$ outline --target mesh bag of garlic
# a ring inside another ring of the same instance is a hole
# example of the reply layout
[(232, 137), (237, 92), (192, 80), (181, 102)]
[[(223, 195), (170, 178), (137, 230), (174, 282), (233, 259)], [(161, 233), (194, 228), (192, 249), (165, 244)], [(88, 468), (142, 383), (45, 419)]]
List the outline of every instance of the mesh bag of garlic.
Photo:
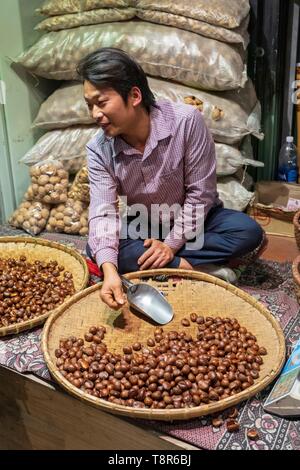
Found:
[(140, 64), (147, 74), (173, 80), (197, 88), (212, 90), (229, 90), (244, 86), (247, 79), (246, 67), (244, 63), (245, 55), (240, 48), (187, 31), (162, 25), (140, 21), (126, 21), (87, 26), (47, 33), (33, 46), (18, 57), (16, 61), (35, 74), (47, 78), (61, 80), (72, 80), (78, 78), (76, 68), (78, 61), (89, 53), (94, 51), (100, 47), (118, 47), (131, 54)]
[(87, 205), (79, 201), (70, 198), (69, 197), (65, 204), (61, 204), (51, 209), (50, 216), (46, 228), (47, 232), (59, 232), (69, 234), (79, 234), (83, 236), (88, 234), (88, 210)]
[(23, 201), (12, 215), (8, 221), (11, 226), (25, 230), (28, 233), (33, 236), (38, 235), (46, 226), (50, 213), (50, 209), (48, 205), (40, 202), (34, 201)]

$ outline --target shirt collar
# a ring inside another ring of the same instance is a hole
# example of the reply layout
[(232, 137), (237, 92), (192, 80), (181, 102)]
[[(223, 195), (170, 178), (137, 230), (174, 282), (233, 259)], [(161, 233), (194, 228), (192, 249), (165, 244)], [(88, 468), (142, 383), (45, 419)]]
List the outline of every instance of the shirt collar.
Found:
[[(150, 124), (151, 122), (150, 134), (147, 141), (144, 154), (145, 158), (147, 154), (148, 154), (158, 146), (158, 142), (172, 135), (171, 122), (165, 119), (162, 111), (159, 106), (155, 105), (150, 107)], [(111, 141), (113, 149), (112, 157), (114, 158), (121, 153), (128, 155), (132, 155), (137, 154), (138, 151), (127, 143), (120, 137), (116, 136), (118, 137), (112, 138), (105, 137), (105, 139)]]

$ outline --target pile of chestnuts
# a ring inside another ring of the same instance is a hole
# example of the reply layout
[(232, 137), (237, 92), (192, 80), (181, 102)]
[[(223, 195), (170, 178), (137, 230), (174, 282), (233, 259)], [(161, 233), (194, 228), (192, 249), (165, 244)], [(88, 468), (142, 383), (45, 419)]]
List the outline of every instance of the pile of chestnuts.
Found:
[(35, 318), (52, 310), (65, 301), (66, 297), (73, 295), (75, 292), (72, 273), (65, 271), (64, 266), (59, 265), (54, 259), (47, 262), (37, 260), (29, 263), (25, 255), (18, 258), (0, 258), (0, 327), (4, 327)]
[[(92, 326), (82, 339), (73, 336), (59, 341), (59, 348), (55, 350), (56, 364), (60, 372), (71, 384), (88, 394), (116, 404), (137, 408), (174, 409), (196, 406), (216, 402), (236, 394), (250, 387), (259, 376), (260, 369), (267, 351), (264, 347), (260, 347), (255, 336), (240, 324), (235, 318), (205, 317), (192, 313), (189, 318), (182, 319), (183, 331), (165, 331), (161, 328), (156, 328), (153, 337), (147, 339), (144, 346), (139, 342), (123, 347), (123, 354), (111, 353), (104, 341), (106, 330), (104, 326)], [(188, 330), (192, 322), (198, 327), (195, 340)]]

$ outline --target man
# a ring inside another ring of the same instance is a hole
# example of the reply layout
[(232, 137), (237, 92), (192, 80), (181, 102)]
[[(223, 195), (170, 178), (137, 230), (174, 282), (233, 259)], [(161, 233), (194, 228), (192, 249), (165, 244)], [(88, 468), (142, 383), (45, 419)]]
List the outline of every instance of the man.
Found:
[[(214, 143), (200, 112), (192, 106), (164, 101), (156, 102), (141, 67), (125, 52), (112, 48), (102, 48), (84, 58), (78, 66), (78, 72), (83, 82), (85, 100), (92, 116), (102, 130), (87, 146), (90, 189), (89, 235), (88, 252), (105, 274), (100, 298), (111, 308), (118, 309), (125, 301), (119, 274), (142, 269), (168, 268), (197, 269), (233, 281), (236, 275), (229, 267), (222, 268), (231, 260), (250, 252), (260, 244), (262, 239), (262, 228), (245, 213), (224, 209), (216, 191), (216, 163)], [(143, 204), (150, 214), (152, 204), (166, 204), (170, 207), (175, 204), (182, 208), (182, 213), (173, 216), (169, 233), (155, 238), (150, 235), (140, 239), (134, 237), (120, 238), (119, 226), (113, 222), (118, 218), (117, 196), (127, 196), (127, 205)], [(204, 235), (202, 246), (194, 250), (187, 246), (191, 229), (195, 220), (186, 231), (182, 223), (183, 217), (191, 207), (203, 209)]]

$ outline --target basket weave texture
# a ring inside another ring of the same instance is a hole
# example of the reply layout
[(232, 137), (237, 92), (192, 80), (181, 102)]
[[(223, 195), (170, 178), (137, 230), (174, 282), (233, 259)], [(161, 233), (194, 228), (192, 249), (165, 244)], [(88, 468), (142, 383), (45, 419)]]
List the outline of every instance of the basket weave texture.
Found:
[[(37, 260), (47, 262), (54, 260), (65, 267), (65, 270), (73, 273), (73, 280), (76, 292), (80, 291), (86, 287), (89, 279), (89, 273), (85, 259), (75, 250), (59, 243), (37, 238), (27, 237), (0, 237), (0, 257), (5, 259), (10, 258), (17, 258), (21, 256), (25, 256), (29, 262), (33, 262)], [(33, 319), (0, 328), (0, 337), (18, 333), (35, 327), (42, 324), (53, 311), (49, 312)]]
[(285, 211), (277, 207), (270, 207), (259, 203), (255, 203), (253, 206), (255, 210), (256, 215), (263, 215), (275, 218), (283, 221), (292, 222), (296, 212), (294, 211)]
[(295, 291), (298, 302), (300, 305), (300, 255), (294, 259), (292, 266), (292, 271), (294, 282)]
[(300, 252), (300, 211), (297, 211), (293, 218), (294, 231), (296, 242), (299, 250)]
[[(96, 285), (76, 295), (52, 314), (47, 321), (43, 330), (42, 347), (47, 366), (56, 381), (70, 394), (94, 406), (113, 413), (131, 417), (160, 420), (183, 420), (218, 412), (247, 399), (266, 387), (279, 374), (285, 359), (285, 342), (283, 333), (279, 324), (272, 314), (258, 301), (243, 291), (210, 275), (193, 271), (162, 269), (128, 274), (125, 276), (135, 282), (147, 282), (165, 293), (174, 310), (175, 315), (172, 321), (163, 327), (164, 331), (177, 330), (182, 331), (181, 319), (192, 312), (206, 316), (236, 317), (239, 322), (256, 336), (259, 344), (267, 349), (268, 353), (264, 358), (264, 363), (261, 368), (260, 377), (252, 386), (237, 395), (212, 403), (193, 408), (171, 409), (142, 409), (125, 407), (88, 395), (68, 382), (59, 372), (56, 366), (55, 348), (58, 348), (59, 340), (73, 335), (82, 339), (90, 326), (106, 326), (107, 332), (104, 340), (109, 350), (118, 353), (122, 353), (123, 346), (132, 344), (137, 341), (145, 345), (148, 338), (153, 336), (156, 326), (148, 319), (132, 312), (128, 306), (116, 312), (102, 303), (99, 296), (101, 285)], [(184, 330), (196, 337), (197, 326), (194, 324)], [(163, 282), (155, 280), (156, 275), (167, 275), (167, 280)]]

